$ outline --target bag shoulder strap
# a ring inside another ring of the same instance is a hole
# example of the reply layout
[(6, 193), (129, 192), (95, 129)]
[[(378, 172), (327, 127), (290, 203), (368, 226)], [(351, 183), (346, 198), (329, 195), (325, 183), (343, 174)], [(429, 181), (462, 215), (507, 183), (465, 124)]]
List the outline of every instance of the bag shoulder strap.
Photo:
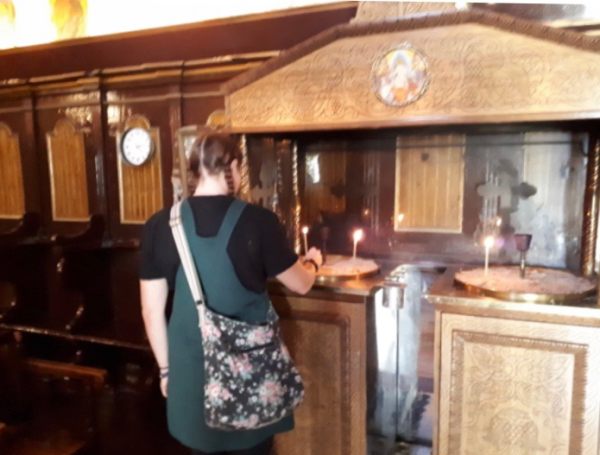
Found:
[(181, 206), (184, 201), (181, 201), (172, 206), (170, 213), (170, 225), (175, 242), (191, 293), (195, 303), (199, 306), (204, 304), (205, 300), (200, 281), (193, 259), (189, 245), (182, 222), (181, 213)]

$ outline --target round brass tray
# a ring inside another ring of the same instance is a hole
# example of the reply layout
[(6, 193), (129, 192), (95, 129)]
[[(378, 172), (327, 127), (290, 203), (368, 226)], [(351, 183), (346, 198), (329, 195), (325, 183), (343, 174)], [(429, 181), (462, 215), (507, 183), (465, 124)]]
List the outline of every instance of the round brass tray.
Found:
[[(547, 293), (505, 290), (500, 290), (471, 283), (462, 280), (455, 275), (454, 280), (456, 284), (470, 292), (491, 297), (502, 300), (517, 302), (557, 304), (564, 304), (580, 302), (584, 299), (593, 295), (596, 293), (596, 287), (581, 292), (565, 293)], [(569, 273), (565, 271), (537, 267), (533, 268), (527, 268), (528, 272), (535, 271), (545, 271), (561, 273)], [(518, 275), (519, 267), (517, 266), (501, 267), (504, 269), (512, 268)], [(573, 279), (582, 279), (581, 277), (577, 277), (573, 275)], [(496, 269), (491, 266), (490, 271)]]
[[(344, 270), (339, 273), (324, 273), (328, 268), (337, 264), (343, 264), (352, 261), (352, 257), (339, 255), (328, 255), (327, 260), (317, 275), (316, 280), (319, 283), (332, 283), (340, 281), (356, 279), (362, 279), (373, 276), (378, 274), (380, 270), (378, 265), (374, 261), (358, 258), (356, 270), (351, 272)], [(362, 264), (365, 267), (361, 267)]]

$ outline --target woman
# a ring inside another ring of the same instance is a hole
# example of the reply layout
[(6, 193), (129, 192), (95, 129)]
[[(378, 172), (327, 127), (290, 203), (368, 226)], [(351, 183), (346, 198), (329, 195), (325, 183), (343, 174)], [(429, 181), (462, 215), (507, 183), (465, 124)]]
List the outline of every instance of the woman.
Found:
[[(260, 323), (265, 321), (269, 300), (266, 290), (266, 282), (269, 277), (275, 277), (292, 291), (303, 294), (310, 290), (322, 261), (320, 252), (314, 248), (309, 251), (302, 262), (288, 246), (283, 229), (274, 213), (260, 207), (244, 203), (232, 197), (240, 188), (240, 151), (235, 141), (227, 135), (215, 133), (196, 139), (188, 167), (195, 184), (194, 194), (182, 207), (182, 220), (209, 306), (220, 313), (249, 322)], [(169, 430), (173, 436), (196, 454), (267, 455), (271, 450), (273, 434), (293, 429), (293, 417), (287, 417), (265, 428), (241, 431), (221, 431), (207, 427), (203, 418), (204, 376), (202, 345), (195, 305), (190, 296), (169, 224), (169, 208), (154, 214), (145, 224), (142, 241), (140, 283), (142, 310), (147, 335), (160, 370), (160, 385), (162, 393), (167, 399), (167, 411)], [(169, 289), (174, 290), (173, 310), (167, 327), (165, 310)]]

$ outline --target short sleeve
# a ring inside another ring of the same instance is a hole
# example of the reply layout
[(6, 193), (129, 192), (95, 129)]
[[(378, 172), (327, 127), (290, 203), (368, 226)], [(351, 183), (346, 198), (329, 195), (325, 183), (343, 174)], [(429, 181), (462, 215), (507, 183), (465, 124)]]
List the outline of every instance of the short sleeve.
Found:
[(140, 260), (139, 279), (146, 280), (165, 278), (166, 274), (158, 259), (156, 252), (157, 242), (156, 242), (158, 226), (160, 221), (159, 212), (150, 218), (145, 224), (142, 231), (140, 251)]
[(279, 221), (278, 217), (272, 212), (265, 210), (264, 222), (261, 227), (261, 252), (266, 274), (269, 277), (274, 277), (288, 269), (298, 260), (298, 256), (293, 251), (288, 240), (283, 226)]

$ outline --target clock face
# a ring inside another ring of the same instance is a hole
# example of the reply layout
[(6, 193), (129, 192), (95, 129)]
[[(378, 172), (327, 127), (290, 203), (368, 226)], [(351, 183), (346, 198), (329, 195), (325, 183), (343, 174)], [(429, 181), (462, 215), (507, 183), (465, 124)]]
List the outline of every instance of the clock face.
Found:
[(139, 166), (147, 162), (151, 156), (153, 151), (153, 142), (150, 133), (145, 129), (138, 127), (127, 130), (123, 135), (121, 143), (121, 153), (126, 162), (135, 166)]

